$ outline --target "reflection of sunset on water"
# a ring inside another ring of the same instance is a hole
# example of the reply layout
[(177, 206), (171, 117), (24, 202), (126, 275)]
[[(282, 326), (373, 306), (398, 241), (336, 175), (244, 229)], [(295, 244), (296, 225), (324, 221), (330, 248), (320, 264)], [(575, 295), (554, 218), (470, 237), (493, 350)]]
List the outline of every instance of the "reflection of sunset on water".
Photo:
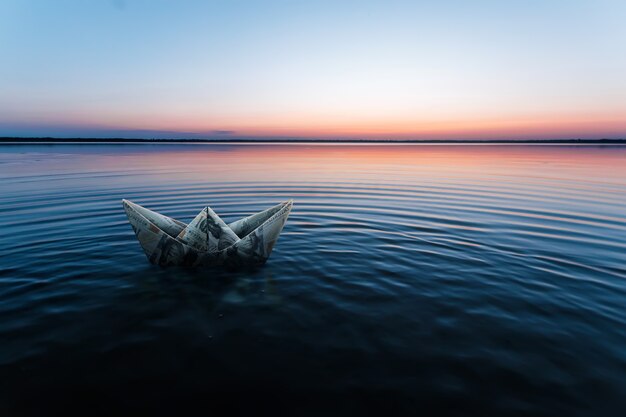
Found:
[[(138, 163), (144, 168), (165, 169), (175, 163), (174, 175), (207, 175), (206, 180), (225, 179), (235, 180), (270, 179), (281, 181), (306, 180), (314, 182), (316, 178), (333, 179), (337, 181), (356, 181), (355, 174), (375, 178), (374, 172), (383, 171), (395, 173), (403, 178), (414, 176), (416, 181), (422, 176), (449, 178), (456, 175), (468, 182), (491, 174), (513, 176), (566, 178), (571, 175), (577, 177), (602, 175), (608, 183), (619, 181), (626, 176), (626, 160), (623, 152), (614, 152), (613, 149), (621, 150), (621, 146), (565, 146), (543, 145), (538, 146), (518, 145), (427, 145), (375, 144), (353, 145), (331, 144), (268, 144), (250, 145), (244, 144), (216, 145), (165, 145), (155, 148), (156, 152), (146, 152)], [(124, 158), (112, 158), (106, 163), (116, 168), (127, 163)], [(183, 166), (179, 165), (180, 160), (186, 161)]]

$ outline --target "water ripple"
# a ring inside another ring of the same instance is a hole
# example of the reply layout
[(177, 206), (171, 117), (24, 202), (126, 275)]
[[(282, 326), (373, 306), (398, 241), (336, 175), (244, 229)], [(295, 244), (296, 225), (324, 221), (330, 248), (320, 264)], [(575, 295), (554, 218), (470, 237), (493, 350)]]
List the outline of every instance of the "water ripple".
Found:
[[(386, 391), (405, 405), (416, 399), (436, 408), (452, 400), (466, 415), (506, 414), (585, 415), (601, 400), (605, 416), (623, 409), (626, 329), (626, 147), (557, 147), (299, 146), (197, 146), (0, 146), (0, 311), (2, 315), (0, 359), (6, 407), (11, 408), (36, 395), (44, 408), (81, 380), (95, 392), (105, 392), (112, 383), (128, 389), (136, 380), (155, 388), (151, 381), (174, 380), (183, 373), (189, 378), (182, 387), (168, 387), (173, 399), (187, 398), (184, 390), (252, 393), (251, 387), (289, 387), (295, 394), (325, 399), (366, 399)], [(187, 222), (207, 203), (229, 222), (289, 198), (295, 198), (294, 210), (267, 266), (251, 271), (195, 270), (153, 267), (147, 263), (120, 208), (123, 197)]]

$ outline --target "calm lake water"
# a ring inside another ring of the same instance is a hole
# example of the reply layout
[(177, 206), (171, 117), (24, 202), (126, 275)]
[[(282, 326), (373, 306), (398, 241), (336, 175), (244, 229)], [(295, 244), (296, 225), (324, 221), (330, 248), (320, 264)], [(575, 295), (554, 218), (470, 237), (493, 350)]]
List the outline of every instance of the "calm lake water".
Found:
[[(2, 145), (0, 153), (0, 416), (71, 415), (184, 415), (180, 410), (193, 408), (202, 415), (295, 411), (293, 415), (384, 415), (403, 414), (593, 416), (623, 415), (626, 406), (626, 146), (244, 145), (67, 145)], [(228, 222), (293, 197), (294, 209), (267, 265), (252, 271), (162, 268), (148, 264), (122, 209), (122, 197), (186, 222), (208, 204)]]

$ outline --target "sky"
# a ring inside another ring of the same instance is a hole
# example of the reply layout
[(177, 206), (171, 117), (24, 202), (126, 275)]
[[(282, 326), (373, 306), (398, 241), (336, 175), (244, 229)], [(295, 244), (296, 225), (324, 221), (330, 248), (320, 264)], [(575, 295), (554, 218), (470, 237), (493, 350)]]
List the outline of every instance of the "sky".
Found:
[(300, 1), (22, 0), (0, 1), (0, 136), (175, 138), (470, 139), (626, 138), (626, 0), (396, 1)]

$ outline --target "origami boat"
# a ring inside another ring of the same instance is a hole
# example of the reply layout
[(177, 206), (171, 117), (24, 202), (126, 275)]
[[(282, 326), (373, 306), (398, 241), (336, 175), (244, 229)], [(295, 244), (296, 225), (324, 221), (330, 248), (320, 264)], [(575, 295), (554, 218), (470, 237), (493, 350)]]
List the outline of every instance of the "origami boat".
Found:
[(263, 264), (267, 261), (290, 213), (293, 201), (284, 202), (258, 213), (241, 219), (227, 225), (210, 207), (204, 208), (188, 225), (175, 219), (160, 214), (127, 200), (122, 200), (126, 214), (140, 244), (152, 264), (163, 266), (175, 265), (188, 266), (225, 265), (232, 267)]

